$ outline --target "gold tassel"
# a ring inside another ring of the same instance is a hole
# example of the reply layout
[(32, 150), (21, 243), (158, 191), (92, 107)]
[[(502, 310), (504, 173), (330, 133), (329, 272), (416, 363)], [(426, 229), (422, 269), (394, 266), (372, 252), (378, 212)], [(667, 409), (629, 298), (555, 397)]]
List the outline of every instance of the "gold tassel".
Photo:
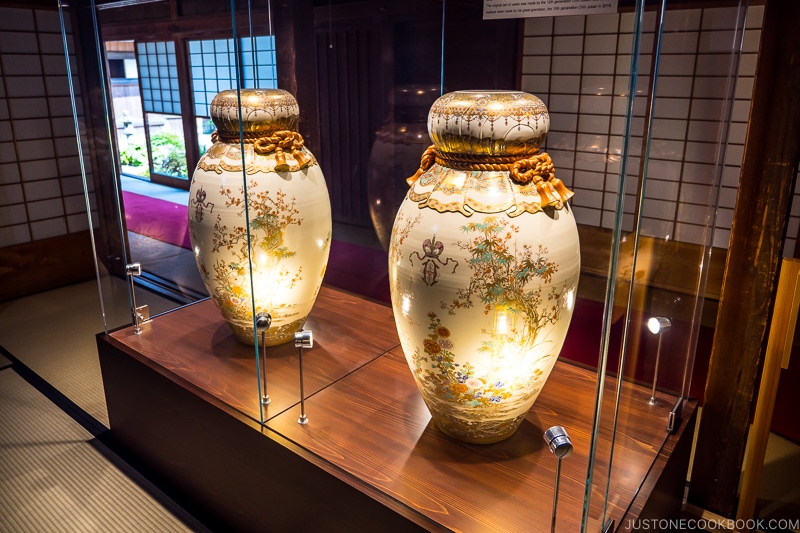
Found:
[(279, 146), (275, 148), (275, 154), (276, 162), (275, 171), (278, 172), (291, 171), (290, 166), (286, 162), (285, 154), (282, 148)]
[(305, 153), (298, 149), (294, 149), (292, 152), (292, 155), (298, 165), (296, 170), (299, 170), (308, 167), (311, 161), (311, 160)]
[(557, 206), (562, 202), (555, 196), (555, 192), (551, 184), (542, 180), (536, 183), (537, 192), (539, 193), (541, 201), (541, 205), (545, 207)]
[(552, 186), (559, 196), (563, 202), (568, 201), (573, 195), (574, 197), (574, 192), (570, 191), (564, 184), (561, 180), (557, 178), (553, 175), (551, 179)]

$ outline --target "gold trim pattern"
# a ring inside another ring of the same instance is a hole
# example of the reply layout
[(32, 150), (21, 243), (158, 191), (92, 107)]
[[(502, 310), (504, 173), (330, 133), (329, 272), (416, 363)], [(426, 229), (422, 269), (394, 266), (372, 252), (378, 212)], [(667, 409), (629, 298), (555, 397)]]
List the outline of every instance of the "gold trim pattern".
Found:
[[(307, 319), (307, 316), (290, 323), (269, 329), (266, 334), (265, 339), (266, 346), (277, 346), (288, 342), (294, 338), (294, 333), (300, 330)], [(241, 342), (250, 345), (254, 345), (254, 331), (253, 327), (244, 326), (230, 322), (230, 325), (235, 337)]]
[(447, 435), (462, 441), (474, 444), (490, 444), (507, 439), (515, 432), (527, 415), (527, 412), (510, 419), (492, 420), (468, 420), (459, 418), (450, 413), (442, 411), (434, 413), (431, 408), (435, 425)]
[(464, 153), (484, 155), (521, 155), (534, 153), (544, 141), (549, 127), (549, 113), (544, 103), (536, 96), (520, 91), (456, 91), (443, 96), (434, 102), (429, 113), (429, 129), (431, 138), (440, 153)]
[(418, 171), (407, 180), (411, 188), (408, 194), (409, 199), (419, 203), (419, 207), (429, 207), (440, 212), (459, 212), (470, 217), (474, 212), (491, 213), (505, 212), (513, 218), (525, 212), (535, 213), (546, 207), (561, 209), (574, 194), (556, 177), (550, 156), (544, 152), (531, 158), (519, 159), (509, 164), (515, 158), (479, 156), (453, 158), (451, 154), (442, 155), (433, 144), (423, 153)]
[[(260, 172), (292, 172), (304, 169), (318, 164), (317, 160), (306, 148), (301, 146), (298, 150), (292, 150), (289, 154), (281, 151), (282, 158), (280, 160), (276, 151), (260, 153), (253, 142), (246, 142), (244, 146), (244, 159), (246, 163), (245, 171), (248, 175)], [(196, 168), (219, 174), (227, 171), (242, 172), (242, 155), (239, 143), (233, 143), (215, 142), (200, 159)]]

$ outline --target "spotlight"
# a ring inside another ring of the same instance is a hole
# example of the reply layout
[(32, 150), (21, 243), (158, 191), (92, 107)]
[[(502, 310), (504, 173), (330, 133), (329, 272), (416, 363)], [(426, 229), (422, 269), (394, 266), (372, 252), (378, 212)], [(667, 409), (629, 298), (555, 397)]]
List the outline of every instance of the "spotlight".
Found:
[(654, 334), (658, 334), (665, 331), (671, 327), (671, 319), (664, 317), (651, 317), (648, 321), (647, 326), (650, 332)]
[(648, 403), (654, 406), (657, 402), (656, 397), (655, 398), (657, 382), (663, 333), (667, 331), (671, 326), (671, 319), (664, 317), (652, 317), (647, 321), (647, 326), (650, 332), (655, 335), (658, 335), (658, 343), (654, 374), (651, 395)]

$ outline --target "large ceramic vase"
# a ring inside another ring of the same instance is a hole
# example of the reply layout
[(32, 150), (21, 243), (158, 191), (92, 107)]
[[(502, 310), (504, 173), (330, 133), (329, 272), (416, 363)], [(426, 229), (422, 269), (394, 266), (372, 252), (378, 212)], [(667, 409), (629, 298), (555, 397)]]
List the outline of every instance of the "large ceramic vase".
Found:
[(419, 171), (409, 179), (410, 188), (393, 224), (389, 254), (389, 272), (393, 310), (404, 353), (417, 385), (437, 427), (454, 438), (471, 443), (493, 443), (509, 437), (516, 431), (544, 386), (564, 343), (573, 310), (580, 269), (578, 231), (568, 200), (573, 195), (556, 176), (550, 157), (538, 150), (549, 128), (549, 114), (541, 99), (523, 92), (461, 91), (446, 94), (433, 103), (428, 116), (428, 128), (433, 144), (423, 155)]
[[(265, 339), (267, 346), (289, 342), (304, 323), (314, 303), (323, 279), (329, 254), (332, 227), (330, 201), (324, 177), (315, 158), (304, 146), (303, 138), (296, 130), (299, 113), (297, 102), (290, 93), (277, 89), (241, 89), (240, 98), (235, 90), (223, 91), (214, 97), (209, 111), (217, 130), (211, 138), (215, 142), (201, 158), (194, 173), (190, 189), (189, 222), (191, 242), (200, 272), (209, 294), (238, 339), (247, 344), (254, 344), (254, 314), (268, 313), (272, 320)], [(244, 142), (240, 142), (240, 123)]]

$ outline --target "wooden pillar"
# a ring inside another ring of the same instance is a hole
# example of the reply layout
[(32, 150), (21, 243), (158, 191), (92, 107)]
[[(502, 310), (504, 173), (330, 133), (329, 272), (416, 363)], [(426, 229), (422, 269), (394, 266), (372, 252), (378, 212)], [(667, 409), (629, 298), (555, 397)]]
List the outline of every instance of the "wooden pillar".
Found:
[(800, 2), (793, 0), (767, 0), (749, 125), (717, 321), (689, 495), (689, 503), (730, 518), (736, 509), (737, 491), (751, 413), (754, 388), (762, 357), (788, 218), (800, 142), (800, 34), (795, 26), (800, 19)]

